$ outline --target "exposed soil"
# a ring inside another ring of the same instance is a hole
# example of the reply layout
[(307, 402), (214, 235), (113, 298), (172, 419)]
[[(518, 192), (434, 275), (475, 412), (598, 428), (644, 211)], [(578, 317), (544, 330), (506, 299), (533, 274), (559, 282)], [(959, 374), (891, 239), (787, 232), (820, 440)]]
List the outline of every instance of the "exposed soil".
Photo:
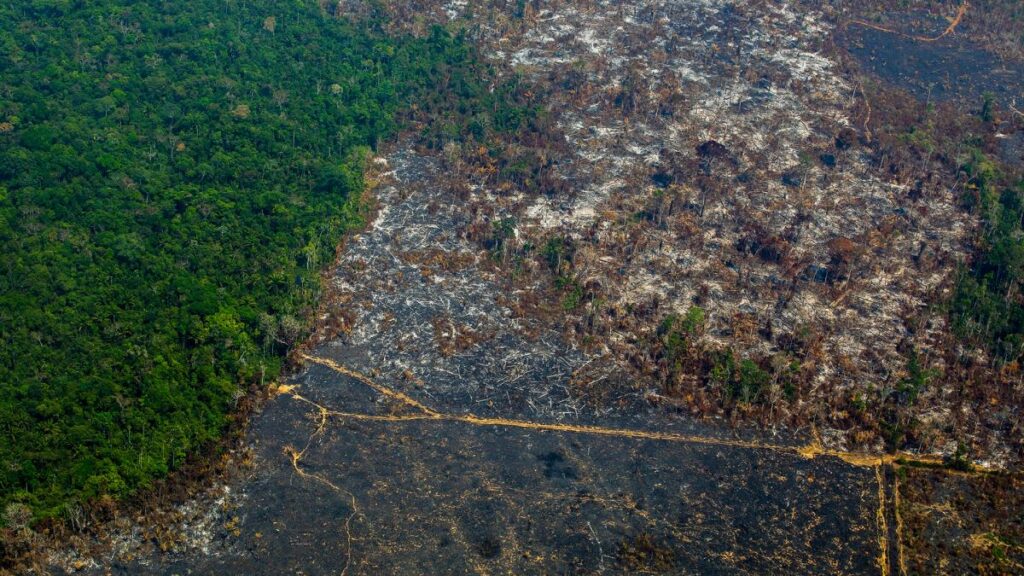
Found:
[(901, 501), (899, 508), (907, 552), (904, 562), (908, 574), (954, 575), (971, 573), (996, 575), (1024, 573), (1024, 479), (1019, 475), (999, 475), (988, 477), (967, 476), (908, 467), (899, 478)]
[[(919, 98), (925, 100), (956, 100), (980, 109), (985, 94), (989, 94), (1005, 108), (1015, 102), (1024, 103), (1024, 62), (1001, 57), (969, 39), (954, 34), (935, 42), (923, 42), (898, 33), (888, 32), (851, 23), (847, 28), (844, 43), (866, 70), (887, 82), (903, 87)], [(896, 23), (897, 28), (906, 29), (910, 24)]]

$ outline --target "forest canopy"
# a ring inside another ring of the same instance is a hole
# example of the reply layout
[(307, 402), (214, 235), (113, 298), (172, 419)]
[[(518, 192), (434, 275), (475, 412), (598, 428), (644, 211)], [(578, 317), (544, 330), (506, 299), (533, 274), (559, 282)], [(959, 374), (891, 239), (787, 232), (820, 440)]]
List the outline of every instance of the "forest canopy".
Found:
[[(218, 437), (246, 386), (276, 378), (286, 351), (302, 333), (303, 317), (317, 297), (320, 268), (329, 263), (342, 233), (360, 221), (364, 162), (369, 150), (397, 132), (408, 108), (449, 118), (436, 124), (457, 137), (459, 124), (487, 94), (482, 73), (464, 39), (438, 28), (421, 38), (388, 36), (374, 16), (355, 24), (306, 0), (192, 0), (188, 2), (109, 0), (16, 0), (0, 5), (0, 367), (0, 508), (14, 501), (30, 506), (37, 518), (58, 515), (68, 506), (101, 496), (125, 496), (172, 470), (198, 447)], [(491, 118), (520, 117), (522, 110), (489, 103), (473, 120), (473, 134), (491, 130)]]

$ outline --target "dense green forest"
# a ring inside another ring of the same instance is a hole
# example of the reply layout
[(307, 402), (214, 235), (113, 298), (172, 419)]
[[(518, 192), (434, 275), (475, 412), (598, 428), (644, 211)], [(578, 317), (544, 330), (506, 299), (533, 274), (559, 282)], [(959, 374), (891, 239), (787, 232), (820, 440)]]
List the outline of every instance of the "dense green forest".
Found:
[(1020, 284), (1024, 277), (1024, 203), (1024, 181), (1012, 186), (995, 161), (978, 149), (973, 149), (963, 168), (969, 178), (964, 200), (967, 207), (978, 213), (983, 223), (983, 232), (972, 267), (961, 274), (951, 308), (953, 325), (958, 335), (967, 340), (989, 348), (999, 363), (1018, 361), (1024, 351), (1024, 303), (1021, 298)]
[(518, 120), (522, 109), (497, 103), (503, 92), (488, 93), (484, 71), (463, 39), (437, 28), (423, 38), (388, 36), (375, 15), (354, 24), (327, 12), (314, 1), (228, 0), (13, 0), (0, 5), (0, 395), (0, 504), (25, 503), (37, 517), (59, 515), (68, 505), (104, 495), (124, 496), (166, 474), (198, 447), (218, 436), (248, 384), (270, 381), (280, 372), (285, 351), (302, 334), (304, 316), (318, 294), (318, 271), (329, 262), (342, 232), (360, 222), (363, 163), (369, 150), (396, 133), (403, 121), (433, 114), (431, 141), (458, 136), (461, 117), (473, 137)]

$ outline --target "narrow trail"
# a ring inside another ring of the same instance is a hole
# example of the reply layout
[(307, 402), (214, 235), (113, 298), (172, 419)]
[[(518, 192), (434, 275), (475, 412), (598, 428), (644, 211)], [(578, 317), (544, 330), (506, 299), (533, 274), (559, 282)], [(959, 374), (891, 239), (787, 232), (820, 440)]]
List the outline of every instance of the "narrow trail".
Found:
[(889, 544), (891, 540), (888, 519), (888, 513), (886, 503), (886, 485), (882, 466), (876, 466), (875, 472), (878, 488), (878, 497), (879, 505), (876, 514), (876, 518), (878, 525), (879, 554), (878, 563), (882, 576), (890, 576), (891, 572), (891, 565), (889, 549)]
[[(323, 419), (330, 416), (357, 420), (386, 422), (435, 421), (459, 422), (477, 426), (502, 427), (532, 430), (597, 435), (614, 437), (773, 451), (798, 455), (805, 458), (834, 457), (854, 466), (871, 467), (898, 464), (934, 466), (942, 466), (942, 458), (903, 453), (887, 454), (875, 454), (827, 449), (816, 439), (805, 445), (786, 445), (744, 440), (626, 428), (615, 428), (590, 425), (540, 422), (504, 418), (482, 417), (471, 414), (452, 414), (439, 412), (430, 408), (402, 393), (383, 386), (367, 376), (325, 358), (302, 355), (303, 360), (324, 366), (336, 372), (353, 378), (385, 396), (397, 400), (416, 412), (400, 414), (380, 415), (334, 411), (304, 397), (291, 387), (280, 387), (278, 393), (285, 393), (316, 408)], [(996, 471), (986, 468), (981, 468), (972, 472), (949, 471), (953, 473), (982, 474)]]
[(896, 566), (898, 570), (898, 574), (903, 575), (907, 574), (907, 570), (903, 540), (903, 523), (900, 511), (901, 506), (899, 492), (899, 477), (895, 474), (892, 480), (892, 492), (893, 514), (895, 528), (896, 560)]
[(880, 466), (875, 468), (879, 491), (878, 495), (879, 503), (878, 515), (880, 552), (878, 562), (883, 576), (903, 576), (907, 574), (902, 536), (903, 532), (903, 526), (900, 514), (899, 481), (896, 466)]
[(337, 485), (321, 475), (307, 472), (301, 467), (301, 460), (309, 449), (315, 438), (322, 435), (327, 426), (328, 412), (322, 409), (319, 414), (320, 418), (316, 428), (310, 436), (301, 451), (291, 447), (285, 447), (285, 454), (289, 456), (293, 470), (301, 478), (314, 480), (328, 487), (335, 492), (348, 498), (352, 510), (346, 518), (342, 527), (346, 542), (346, 563), (340, 576), (346, 576), (351, 565), (352, 555), (352, 535), (351, 526), (352, 520), (362, 515), (354, 494)]
[(850, 20), (849, 24), (857, 25), (887, 33), (894, 34), (917, 41), (931, 43), (936, 42), (955, 32), (957, 28), (967, 13), (971, 3), (965, 1), (959, 6), (956, 14), (951, 20), (947, 28), (939, 35), (932, 37), (905, 34), (905, 33), (861, 20)]

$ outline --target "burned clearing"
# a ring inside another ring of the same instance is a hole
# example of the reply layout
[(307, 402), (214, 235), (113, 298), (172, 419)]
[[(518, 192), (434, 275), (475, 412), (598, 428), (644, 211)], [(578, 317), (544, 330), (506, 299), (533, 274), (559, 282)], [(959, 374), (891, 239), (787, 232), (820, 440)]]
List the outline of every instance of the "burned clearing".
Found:
[(945, 39), (934, 43), (927, 43), (888, 32), (862, 26), (851, 25), (847, 32), (846, 44), (850, 51), (865, 68), (887, 82), (907, 88), (916, 97), (923, 100), (959, 100), (973, 107), (980, 107), (986, 94), (999, 101), (1005, 107), (1024, 100), (1024, 62), (1007, 60), (968, 40)]

